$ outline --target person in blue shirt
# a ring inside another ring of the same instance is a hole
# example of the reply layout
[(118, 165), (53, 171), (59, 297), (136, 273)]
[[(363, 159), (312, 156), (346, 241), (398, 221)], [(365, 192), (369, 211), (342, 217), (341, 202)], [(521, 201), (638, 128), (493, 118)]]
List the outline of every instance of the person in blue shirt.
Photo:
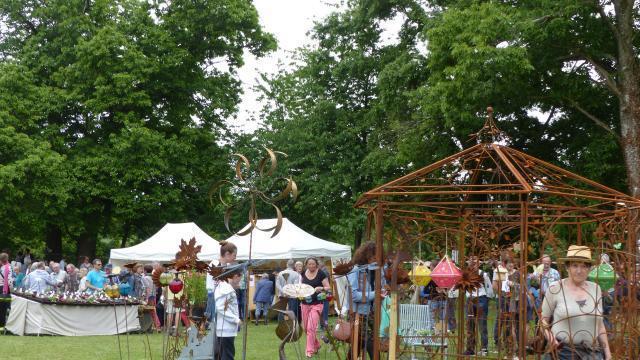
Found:
[(14, 286), (13, 284), (14, 289), (21, 289), (23, 286), (23, 282), (26, 275), (25, 274), (22, 270), (20, 265), (16, 265), (15, 267), (14, 265), (14, 275), (15, 273)]
[[(347, 275), (351, 294), (351, 301), (350, 306), (351, 312), (356, 318), (351, 321), (359, 321), (359, 336), (360, 342), (356, 345), (358, 348), (356, 352), (360, 353), (362, 349), (366, 349), (370, 359), (373, 359), (373, 323), (374, 319), (373, 310), (373, 305), (375, 298), (375, 271), (370, 269), (370, 265), (375, 264), (376, 260), (376, 247), (375, 243), (370, 241), (363, 244), (357, 249), (354, 255), (353, 262), (355, 265), (351, 272)], [(380, 293), (382, 297), (386, 297), (386, 290), (382, 289)]]
[(263, 274), (260, 281), (258, 281), (253, 298), (253, 300), (256, 306), (255, 313), (255, 324), (258, 325), (261, 314), (264, 316), (264, 321), (265, 325), (268, 324), (267, 314), (271, 305), (273, 301), (274, 294), (273, 293), (273, 282), (269, 278), (269, 274)]
[(106, 276), (105, 272), (102, 271), (102, 261), (99, 259), (93, 259), (93, 270), (88, 273), (86, 281), (86, 286), (89, 292), (93, 293), (104, 288)]

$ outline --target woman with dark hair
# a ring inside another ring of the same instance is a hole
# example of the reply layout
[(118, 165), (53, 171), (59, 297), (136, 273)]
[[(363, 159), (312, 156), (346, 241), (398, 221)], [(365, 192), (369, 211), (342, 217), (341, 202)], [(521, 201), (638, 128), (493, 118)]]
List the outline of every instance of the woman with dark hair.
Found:
[[(354, 326), (354, 331), (358, 331), (358, 339), (360, 339), (358, 344), (353, 344), (358, 358), (362, 349), (366, 349), (370, 359), (373, 359), (373, 323), (374, 319), (373, 312), (373, 303), (375, 299), (375, 272), (369, 269), (369, 264), (375, 264), (376, 260), (376, 246), (374, 242), (366, 242), (357, 249), (354, 255), (353, 261), (355, 265), (353, 269), (347, 276), (351, 293), (350, 316), (352, 317), (351, 321), (359, 326)], [(382, 297), (386, 296), (386, 290), (382, 289), (381, 294)], [(351, 351), (348, 356), (351, 358)]]
[[(219, 241), (220, 249), (220, 256), (218, 260), (211, 261), (210, 266), (224, 266), (235, 263), (236, 258), (237, 254), (237, 249), (236, 245), (231, 242), (227, 241)], [(215, 283), (213, 277), (207, 273), (206, 280), (206, 287), (208, 292), (211, 293), (214, 291), (214, 287)]]
[(317, 258), (310, 257), (305, 260), (306, 269), (302, 274), (302, 283), (309, 285), (316, 291), (301, 304), (302, 318), (302, 323), (307, 335), (306, 348), (306, 354), (307, 358), (312, 357), (320, 349), (320, 344), (316, 336), (318, 326), (323, 308), (323, 301), (317, 298), (319, 293), (328, 291), (330, 287), (328, 279), (325, 273), (319, 270)]
[(547, 354), (547, 359), (554, 359), (565, 360), (572, 359), (595, 360), (608, 360), (612, 358), (609, 347), (606, 328), (603, 321), (602, 296), (602, 291), (597, 284), (586, 280), (593, 261), (591, 257), (591, 250), (585, 246), (571, 245), (568, 250), (567, 257), (559, 260), (565, 263), (569, 276), (549, 285), (542, 304), (541, 324), (544, 329), (546, 338), (550, 343), (553, 354)]

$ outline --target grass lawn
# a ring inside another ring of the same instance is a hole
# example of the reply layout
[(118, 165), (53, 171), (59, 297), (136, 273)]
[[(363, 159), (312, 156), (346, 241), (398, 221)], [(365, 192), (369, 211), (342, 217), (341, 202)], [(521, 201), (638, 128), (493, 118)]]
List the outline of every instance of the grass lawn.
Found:
[[(0, 335), (0, 348), (7, 359), (36, 360), (82, 360), (89, 359), (120, 360), (117, 336), (98, 336), (76, 337), (46, 336), (24, 336)], [(278, 359), (278, 348), (280, 341), (275, 334), (276, 325), (274, 320), (270, 325), (261, 325), (257, 326), (250, 324), (248, 330), (247, 359)], [(163, 337), (159, 334), (148, 335), (151, 346), (151, 353), (150, 355), (146, 343), (147, 339), (146, 335), (132, 334), (128, 336), (131, 360), (154, 359), (162, 359)], [(287, 344), (287, 358), (292, 359), (298, 359), (294, 345), (298, 347), (302, 358), (304, 358), (305, 339), (303, 337), (298, 344)], [(323, 346), (317, 359), (337, 359), (336, 355), (327, 351), (328, 346)], [(120, 345), (122, 349), (122, 358), (127, 360), (127, 336), (120, 335)], [(242, 332), (236, 339), (236, 358), (241, 360), (242, 348)]]
[[(23, 337), (8, 335), (0, 335), (0, 349), (11, 359), (38, 360), (53, 360), (94, 359), (119, 360), (122, 353), (122, 359), (127, 359), (127, 338), (124, 334), (120, 336), (120, 346), (122, 351), (118, 351), (118, 336), (65, 337), (55, 336), (27, 336)], [(280, 341), (275, 334), (276, 322), (272, 321), (270, 325), (259, 325), (249, 324), (248, 333), (247, 359), (278, 359), (278, 349)], [(163, 335), (157, 334), (147, 336), (138, 334), (130, 334), (128, 338), (130, 355), (128, 359), (140, 360), (145, 359), (162, 359)], [(286, 344), (287, 359), (303, 359), (306, 340), (303, 336), (298, 343)], [(493, 344), (493, 326), (495, 319), (495, 304), (492, 300), (490, 307), (488, 326), (490, 348)], [(329, 351), (329, 346), (324, 343), (316, 359), (338, 359), (335, 353)], [(236, 339), (236, 359), (241, 359), (242, 349), (242, 331)], [(151, 349), (150, 354), (146, 342), (148, 338)], [(331, 317), (329, 322), (334, 323), (335, 318)], [(344, 349), (340, 354), (344, 360)], [(323, 334), (318, 333), (318, 339)], [(499, 354), (489, 354), (495, 357)]]

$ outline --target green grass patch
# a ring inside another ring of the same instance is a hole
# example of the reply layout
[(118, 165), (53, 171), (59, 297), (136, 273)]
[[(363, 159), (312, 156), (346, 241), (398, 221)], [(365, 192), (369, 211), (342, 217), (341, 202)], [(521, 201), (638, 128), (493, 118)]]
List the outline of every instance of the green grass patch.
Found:
[[(129, 334), (128, 339), (130, 357), (127, 357), (127, 336), (119, 335), (121, 352), (118, 351), (118, 336), (97, 336), (75, 337), (49, 336), (26, 336), (0, 335), (0, 342), (3, 353), (13, 359), (30, 360), (83, 360), (88, 359), (121, 360), (120, 353), (123, 359), (139, 360), (146, 359), (162, 359), (163, 339), (162, 334), (154, 334), (147, 336), (139, 334)], [(276, 326), (275, 321), (268, 325), (258, 325), (250, 324), (248, 330), (247, 353), (247, 359), (278, 359), (278, 347), (280, 342), (275, 333)], [(306, 340), (303, 336), (297, 344), (287, 344), (286, 350), (288, 359), (297, 359), (296, 346), (303, 359)], [(324, 343), (316, 359), (337, 359), (336, 355), (329, 352), (327, 347)], [(242, 348), (242, 332), (236, 339), (236, 358), (241, 360)], [(148, 349), (147, 338), (150, 344), (151, 354)], [(317, 333), (320, 339), (321, 333)]]

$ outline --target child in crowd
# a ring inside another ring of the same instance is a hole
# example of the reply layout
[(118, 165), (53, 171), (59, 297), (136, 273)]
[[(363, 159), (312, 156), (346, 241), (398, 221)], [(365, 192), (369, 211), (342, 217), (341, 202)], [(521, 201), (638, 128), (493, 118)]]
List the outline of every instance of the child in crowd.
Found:
[(235, 356), (235, 348), (234, 343), (241, 320), (239, 316), (238, 300), (235, 289), (239, 288), (242, 275), (241, 268), (238, 268), (228, 271), (220, 280), (218, 284), (215, 288), (214, 294), (216, 313), (216, 329), (215, 360), (233, 360)]

